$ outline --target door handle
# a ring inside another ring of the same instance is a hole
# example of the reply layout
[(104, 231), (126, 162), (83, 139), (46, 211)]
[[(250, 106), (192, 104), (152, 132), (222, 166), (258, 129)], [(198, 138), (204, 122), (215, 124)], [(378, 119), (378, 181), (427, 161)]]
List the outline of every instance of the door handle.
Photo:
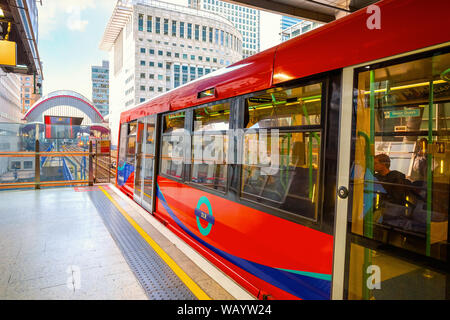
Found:
[(338, 191), (338, 195), (341, 199), (345, 199), (347, 198), (349, 193), (348, 189), (344, 186), (340, 186), (342, 187), (339, 187)]

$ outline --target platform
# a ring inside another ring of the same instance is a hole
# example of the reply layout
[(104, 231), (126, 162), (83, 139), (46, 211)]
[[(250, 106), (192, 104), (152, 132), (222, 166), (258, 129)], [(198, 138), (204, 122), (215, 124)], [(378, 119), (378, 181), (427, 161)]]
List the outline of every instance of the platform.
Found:
[(0, 299), (81, 299), (85, 300), (124, 299), (181, 300), (211, 299), (216, 300), (251, 300), (251, 296), (231, 279), (189, 247), (147, 212), (121, 193), (111, 183), (92, 187), (62, 188), (22, 191), (0, 191)]

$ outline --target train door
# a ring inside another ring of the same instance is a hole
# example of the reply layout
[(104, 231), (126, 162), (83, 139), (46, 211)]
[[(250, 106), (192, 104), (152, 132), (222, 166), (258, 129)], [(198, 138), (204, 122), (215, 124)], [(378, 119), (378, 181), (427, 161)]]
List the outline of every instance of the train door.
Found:
[(152, 115), (138, 120), (138, 127), (136, 145), (136, 167), (134, 193), (134, 200), (146, 209), (151, 212), (153, 208), (154, 170), (155, 140), (156, 115)]
[(398, 57), (345, 69), (343, 73), (342, 104), (340, 130), (338, 192), (333, 282), (333, 299), (450, 299), (448, 223), (450, 178), (450, 51), (448, 47)]
[(143, 186), (142, 187), (143, 181), (142, 177), (143, 167), (143, 159), (145, 143), (144, 145), (142, 141), (145, 141), (145, 129), (144, 131), (145, 123), (145, 119), (139, 119), (137, 122), (136, 146), (135, 160), (134, 193), (133, 198), (137, 203), (141, 204), (142, 200)]
[(155, 152), (156, 130), (156, 115), (151, 115), (146, 118), (144, 129), (145, 133), (143, 143), (144, 147), (143, 150), (142, 182), (142, 186), (143, 192), (142, 197), (142, 201), (141, 205), (145, 208), (150, 212), (153, 212), (153, 208), (154, 198), (153, 196), (154, 192), (155, 178), (154, 180), (155, 172)]

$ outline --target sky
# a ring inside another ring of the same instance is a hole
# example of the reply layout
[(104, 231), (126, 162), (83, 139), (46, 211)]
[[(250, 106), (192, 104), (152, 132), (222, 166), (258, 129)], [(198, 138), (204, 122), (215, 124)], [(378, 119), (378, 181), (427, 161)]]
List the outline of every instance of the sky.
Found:
[[(43, 96), (55, 90), (73, 90), (83, 95), (88, 99), (92, 100), (91, 66), (102, 64), (102, 60), (108, 60), (108, 53), (98, 48), (106, 26), (110, 18), (117, 0), (42, 0), (42, 6), (38, 4), (39, 11), (38, 32), (38, 49), (43, 68)], [(261, 51), (279, 43), (279, 33), (280, 24), (278, 15), (262, 11), (261, 16), (261, 35), (265, 35), (261, 40)], [(187, 6), (187, 0), (164, 0), (168, 2)]]

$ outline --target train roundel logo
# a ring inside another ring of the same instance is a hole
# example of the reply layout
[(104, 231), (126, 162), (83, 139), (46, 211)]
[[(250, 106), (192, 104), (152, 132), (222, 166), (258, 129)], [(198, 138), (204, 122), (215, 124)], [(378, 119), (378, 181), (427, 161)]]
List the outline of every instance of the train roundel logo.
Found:
[[(211, 204), (208, 198), (204, 196), (203, 196), (199, 199), (195, 212), (197, 225), (200, 232), (203, 236), (207, 236), (210, 232), (215, 222), (215, 219), (213, 213)], [(201, 226), (200, 219), (204, 220), (205, 221), (209, 224), (205, 227)], [(205, 212), (200, 209), (203, 204), (207, 206), (208, 212)]]

